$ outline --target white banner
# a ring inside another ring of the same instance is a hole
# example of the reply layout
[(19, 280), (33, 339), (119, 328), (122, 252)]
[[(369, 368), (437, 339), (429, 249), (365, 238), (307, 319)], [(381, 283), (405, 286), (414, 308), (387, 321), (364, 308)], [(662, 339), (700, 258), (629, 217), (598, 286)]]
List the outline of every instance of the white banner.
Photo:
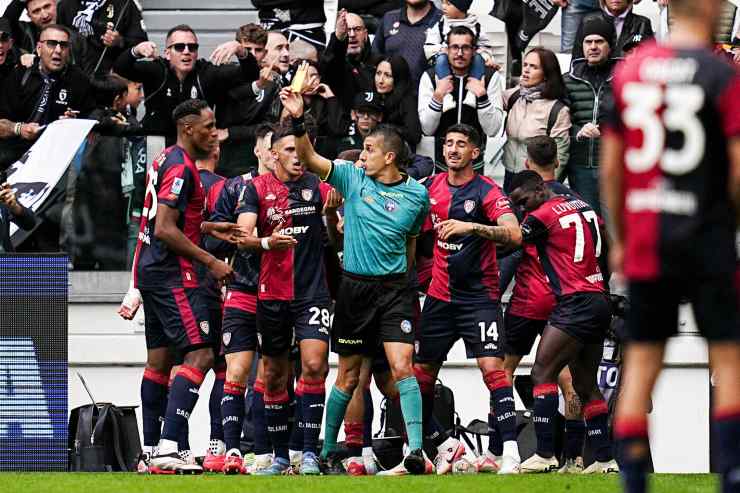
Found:
[[(8, 180), (16, 194), (18, 202), (35, 212), (39, 209), (63, 175), (84, 140), (97, 121), (81, 119), (65, 119), (55, 121), (48, 126), (35, 144), (14, 164), (8, 170)], [(19, 228), (12, 222), (10, 228), (10, 236), (14, 235)]]

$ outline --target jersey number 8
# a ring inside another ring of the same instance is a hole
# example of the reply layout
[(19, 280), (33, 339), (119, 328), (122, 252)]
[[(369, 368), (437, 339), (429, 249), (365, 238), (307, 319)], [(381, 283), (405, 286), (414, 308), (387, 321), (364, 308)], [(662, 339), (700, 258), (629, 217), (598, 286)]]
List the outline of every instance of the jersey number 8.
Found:
[[(630, 129), (641, 130), (643, 135), (643, 143), (641, 149), (629, 149), (625, 154), (625, 164), (632, 173), (645, 173), (658, 164), (663, 171), (671, 175), (684, 175), (694, 170), (702, 160), (705, 151), (706, 135), (702, 124), (697, 115), (704, 105), (705, 95), (701, 87), (696, 85), (681, 85), (664, 88), (655, 84), (633, 82), (625, 85), (624, 96), (626, 107), (623, 117), (625, 123)], [(683, 146), (679, 149), (666, 148), (666, 132), (680, 132), (683, 136)], [(658, 112), (662, 105), (666, 105), (662, 115), (662, 119)]]

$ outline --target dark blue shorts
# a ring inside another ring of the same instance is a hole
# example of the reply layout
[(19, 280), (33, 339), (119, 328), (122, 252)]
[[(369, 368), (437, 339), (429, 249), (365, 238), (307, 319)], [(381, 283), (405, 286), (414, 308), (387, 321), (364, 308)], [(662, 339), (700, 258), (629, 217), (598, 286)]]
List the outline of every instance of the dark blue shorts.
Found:
[(676, 278), (664, 278), (656, 281), (640, 282), (630, 282), (628, 290), (630, 304), (626, 319), (626, 326), (629, 339), (638, 342), (661, 342), (677, 333), (678, 325), (678, 308), (683, 299), (687, 299), (691, 302), (698, 330), (703, 337), (710, 341), (725, 342), (740, 341), (740, 330), (738, 317), (736, 289), (731, 271), (726, 277), (710, 279)]
[(256, 351), (258, 346), (256, 314), (248, 311), (233, 307), (228, 307), (224, 309), (223, 322), (223, 334), (221, 340), (221, 350), (222, 354), (229, 354), (248, 351)]
[(604, 293), (591, 293), (586, 292), (567, 295), (558, 298), (556, 305), (548, 320), (549, 324), (573, 337), (583, 344), (602, 344), (606, 333), (611, 323), (611, 307), (608, 296)]
[(286, 301), (268, 300), (259, 300), (257, 304), (257, 312), (256, 319), (261, 353), (267, 356), (278, 356), (290, 350), (294, 343), (309, 339), (321, 340), (328, 343), (330, 339), (331, 319), (331, 301), (327, 298), (311, 300)]
[(416, 361), (422, 363), (442, 363), (453, 345), (458, 339), (462, 338), (466, 348), (467, 358), (496, 357), (503, 358), (503, 351), (499, 341), (500, 315), (498, 303), (493, 301), (481, 303), (449, 303), (427, 295), (422, 311)]
[(505, 315), (503, 337), (503, 347), (506, 355), (523, 356), (528, 355), (531, 351), (538, 335), (541, 335), (548, 320), (538, 320), (526, 318), (511, 314), (507, 311)]
[(161, 288), (154, 290), (142, 289), (141, 293), (145, 315), (145, 333), (147, 349), (155, 349), (165, 347), (172, 347), (182, 354), (192, 350), (213, 345), (214, 332), (211, 321), (211, 312), (208, 301), (201, 288)]

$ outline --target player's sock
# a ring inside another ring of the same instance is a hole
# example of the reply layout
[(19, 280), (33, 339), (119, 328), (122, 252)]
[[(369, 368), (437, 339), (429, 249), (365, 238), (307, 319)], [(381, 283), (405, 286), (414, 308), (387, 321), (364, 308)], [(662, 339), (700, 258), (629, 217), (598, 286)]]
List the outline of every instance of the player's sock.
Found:
[(503, 442), (499, 433), (496, 426), (495, 412), (491, 403), (491, 408), (488, 416), (489, 438), (488, 449), (493, 455), (497, 456), (501, 456), (503, 453)]
[(325, 402), (325, 381), (323, 378), (314, 380), (301, 377), (298, 384), (298, 388), (302, 391), (302, 397), (300, 403), (302, 410), (301, 414), (303, 423), (303, 451), (316, 454), (318, 445), (318, 441), (321, 428)]
[(215, 369), (215, 380), (210, 394), (209, 403), (210, 429), (210, 440), (224, 440), (224, 433), (222, 421), (221, 402), (224, 390), (224, 384), (226, 376), (226, 372), (224, 367), (220, 365)]
[(565, 458), (573, 460), (583, 455), (583, 448), (585, 433), (585, 422), (582, 420), (567, 420), (565, 424)]
[(587, 435), (594, 453), (595, 460), (602, 462), (609, 462), (613, 457), (611, 443), (608, 434), (608, 408), (606, 402), (602, 399), (588, 402), (583, 408), (583, 413), (586, 424)]
[(304, 429), (303, 408), (302, 404), (303, 398), (303, 394), (302, 389), (296, 388), (291, 397), (291, 392), (289, 392), (289, 398), (291, 398), (291, 404), (289, 407), (289, 422), (290, 436), (288, 444), (290, 451), (300, 451), (303, 449), (304, 437)]
[(236, 382), (226, 381), (223, 386), (223, 396), (221, 400), (221, 410), (220, 412), (223, 417), (223, 432), (226, 450), (230, 450), (234, 448), (239, 449), (242, 430), (242, 425), (245, 409), (244, 403), (246, 386)]
[(497, 431), (502, 442), (516, 442), (516, 416), (512, 385), (507, 376), (505, 370), (495, 370), (484, 374), (484, 381), (490, 392), (490, 400), (491, 406), (494, 410)]
[(158, 444), (161, 433), (162, 421), (166, 410), (167, 402), (168, 382), (169, 378), (167, 374), (163, 374), (147, 368), (144, 372), (141, 385), (142, 418), (144, 446), (153, 448)]
[(204, 378), (204, 374), (196, 368), (182, 364), (171, 384), (169, 399), (165, 421), (162, 433), (162, 438), (167, 440), (178, 441), (187, 430), (186, 426), (191, 413), (197, 403), (199, 390)]
[(369, 385), (364, 391), (364, 403), (363, 426), (363, 447), (372, 447), (372, 426), (374, 415), (374, 409), (371, 392), (370, 393)]
[(533, 417), (537, 441), (537, 454), (545, 458), (549, 458), (553, 456), (554, 452), (554, 419), (557, 412), (558, 404), (558, 388), (556, 383), (549, 383), (535, 386), (533, 390), (534, 402)]
[(325, 459), (329, 453), (335, 451), (336, 447), (337, 438), (340, 426), (343, 421), (347, 406), (352, 396), (333, 386), (326, 404), (326, 411), (325, 432), (323, 446), (321, 453), (321, 457)]
[(416, 377), (411, 376), (396, 382), (396, 388), (398, 389), (401, 403), (401, 407), (405, 425), (408, 436), (408, 444), (411, 451), (421, 449), (423, 445), (422, 426), (422, 401), (419, 386)]
[(344, 424), (345, 438), (345, 448), (347, 449), (349, 457), (358, 457), (362, 456), (363, 440), (363, 424), (358, 422), (345, 422)]
[(272, 453), (273, 450), (270, 441), (265, 416), (264, 393), (264, 384), (262, 380), (256, 379), (254, 387), (254, 396), (251, 410), (254, 429), (254, 454), (259, 455)]
[(424, 437), (427, 440), (435, 447), (437, 447), (446, 441), (449, 436), (442, 428), (434, 417), (433, 413), (434, 401), (434, 388), (436, 381), (435, 376), (427, 372), (423, 368), (416, 366), (414, 371), (421, 394), (422, 404), (422, 417)]
[(649, 451), (647, 415), (636, 418), (616, 418), (614, 425), (614, 436), (618, 443), (621, 453), (620, 472), (625, 493), (645, 493), (647, 484), (646, 479), (646, 474), (648, 467)]
[(265, 415), (268, 433), (274, 449), (275, 457), (289, 460), (288, 446), (289, 436), (288, 422), (289, 418), (289, 396), (287, 390), (273, 394), (266, 390), (264, 397), (265, 409)]
[(183, 424), (180, 435), (177, 440), (178, 446), (179, 451), (190, 451), (189, 434), (189, 424), (187, 420)]
[(720, 472), (722, 476), (722, 491), (735, 493), (740, 492), (740, 406), (733, 409), (717, 409), (714, 414), (714, 428), (719, 442)]

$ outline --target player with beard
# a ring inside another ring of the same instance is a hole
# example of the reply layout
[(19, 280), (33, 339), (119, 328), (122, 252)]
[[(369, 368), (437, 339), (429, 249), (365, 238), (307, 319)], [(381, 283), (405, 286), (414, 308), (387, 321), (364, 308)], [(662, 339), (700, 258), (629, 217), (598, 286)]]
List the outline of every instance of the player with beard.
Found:
[[(512, 382), (504, 372), (502, 347), (499, 338), (500, 324), (498, 267), (496, 257), (496, 246), (509, 247), (518, 245), (520, 233), (519, 224), (510, 207), (509, 200), (492, 180), (473, 171), (473, 163), (480, 153), (480, 134), (470, 125), (455, 124), (446, 131), (443, 150), (449, 173), (437, 175), (428, 185), (430, 197), (430, 224), (436, 232), (431, 282), (422, 312), (415, 370), (422, 393), (425, 427), (431, 418), (434, 398), (434, 387), (438, 373), (452, 346), (460, 337), (465, 341), (467, 358), (476, 358), (485, 384), (490, 392), (491, 407), (497, 417), (495, 427), (505, 443), (500, 473), (518, 473), (520, 460), (516, 438), (516, 426)], [(437, 433), (434, 442), (439, 451), (436, 462), (437, 474), (445, 474), (451, 471), (453, 463), (465, 454), (464, 444), (444, 433)], [(479, 467), (493, 471), (498, 468), (485, 455)]]
[(289, 431), (289, 397), (287, 389), (290, 367), (289, 352), (295, 339), (300, 349), (301, 374), (296, 391), (301, 420), (297, 425), (303, 427), (303, 451), (300, 472), (305, 475), (318, 475), (317, 445), (323, 416), (330, 322), (330, 299), (323, 257), (323, 244), (326, 232), (322, 216), (323, 205), (330, 189), (311, 173), (307, 173), (297, 154), (294, 131), (283, 126), (272, 137), (271, 150), (276, 161), (275, 172), (256, 177), (247, 185), (238, 208), (239, 224), (252, 234), (243, 242), (242, 247), (261, 252), (257, 308), (257, 326), (264, 366), (266, 420), (275, 455), (272, 466), (255, 474), (262, 475), (280, 475), (290, 468), (288, 449)]

